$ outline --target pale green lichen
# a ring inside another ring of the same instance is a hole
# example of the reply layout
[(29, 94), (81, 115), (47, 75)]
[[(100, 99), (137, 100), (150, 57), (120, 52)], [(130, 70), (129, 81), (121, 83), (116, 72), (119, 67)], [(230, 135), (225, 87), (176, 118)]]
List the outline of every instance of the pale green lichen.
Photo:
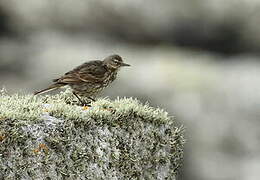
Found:
[(80, 106), (76, 105), (75, 100), (69, 91), (63, 92), (54, 96), (44, 96), (20, 95), (16, 94), (11, 96), (2, 90), (0, 97), (0, 179), (125, 179), (174, 179), (182, 161), (184, 140), (182, 127), (176, 127), (174, 119), (161, 109), (151, 107), (147, 104), (143, 105), (138, 100), (131, 98), (123, 98), (112, 101), (108, 99), (98, 99), (90, 108), (85, 109)]

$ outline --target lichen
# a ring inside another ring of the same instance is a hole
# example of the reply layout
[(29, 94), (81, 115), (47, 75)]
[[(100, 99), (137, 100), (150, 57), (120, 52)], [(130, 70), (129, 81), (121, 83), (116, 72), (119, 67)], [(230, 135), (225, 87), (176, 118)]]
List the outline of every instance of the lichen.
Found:
[(85, 108), (77, 105), (74, 98), (68, 90), (54, 96), (37, 96), (16, 94), (14, 95), (8, 95), (3, 89), (0, 93), (0, 179), (125, 179), (175, 179), (178, 170), (182, 162), (184, 141), (183, 132), (183, 127), (177, 127), (174, 118), (168, 115), (164, 110), (140, 103), (137, 99), (129, 98), (119, 98), (113, 101), (106, 99), (99, 99), (91, 104), (91, 107)]

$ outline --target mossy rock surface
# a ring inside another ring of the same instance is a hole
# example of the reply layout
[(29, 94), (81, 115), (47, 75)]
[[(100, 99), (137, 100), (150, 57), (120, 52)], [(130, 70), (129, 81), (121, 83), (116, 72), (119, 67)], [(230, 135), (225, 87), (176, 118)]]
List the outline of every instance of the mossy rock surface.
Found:
[(56, 180), (63, 179), (100, 179), (119, 180), (134, 179), (175, 179), (178, 170), (182, 162), (184, 140), (182, 127), (177, 127), (174, 118), (170, 117), (166, 112), (160, 109), (150, 107), (148, 104), (143, 105), (137, 100), (130, 98), (124, 98), (113, 101), (106, 99), (99, 99), (89, 108), (85, 108), (68, 103), (75, 101), (68, 91), (52, 96), (13, 95), (9, 95), (2, 90), (0, 97), (0, 179), (10, 180), (15, 179), (33, 180), (36, 179), (52, 179)]

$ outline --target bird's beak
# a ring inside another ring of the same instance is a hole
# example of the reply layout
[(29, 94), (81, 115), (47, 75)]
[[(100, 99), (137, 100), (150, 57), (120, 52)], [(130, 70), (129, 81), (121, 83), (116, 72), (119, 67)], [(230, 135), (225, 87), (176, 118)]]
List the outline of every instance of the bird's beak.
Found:
[(130, 65), (122, 62), (121, 65), (122, 66), (130, 66)]

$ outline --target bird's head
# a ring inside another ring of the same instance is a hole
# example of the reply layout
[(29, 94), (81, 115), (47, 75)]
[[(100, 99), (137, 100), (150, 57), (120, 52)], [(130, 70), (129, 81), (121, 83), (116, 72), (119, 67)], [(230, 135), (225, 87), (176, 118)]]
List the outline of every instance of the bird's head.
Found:
[(103, 61), (104, 65), (106, 65), (106, 67), (112, 70), (119, 70), (120, 67), (125, 66), (130, 66), (130, 65), (123, 62), (122, 58), (118, 55), (113, 55), (106, 57)]

